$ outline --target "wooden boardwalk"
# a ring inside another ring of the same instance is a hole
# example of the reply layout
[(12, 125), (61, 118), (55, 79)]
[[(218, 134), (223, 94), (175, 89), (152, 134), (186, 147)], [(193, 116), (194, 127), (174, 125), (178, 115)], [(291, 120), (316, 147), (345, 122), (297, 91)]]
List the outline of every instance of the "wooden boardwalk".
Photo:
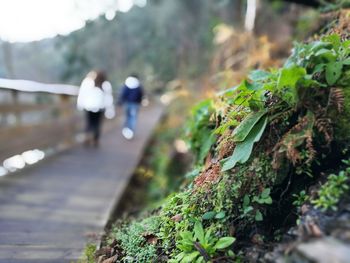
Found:
[(142, 154), (144, 147), (160, 117), (163, 109), (159, 104), (141, 110), (136, 137), (131, 141), (127, 141), (122, 137), (120, 121), (102, 137), (101, 145), (98, 149), (86, 148), (79, 146), (72, 148), (18, 174), (9, 175), (0, 179), (0, 263), (24, 262), (28, 263), (35, 262), (71, 262), (79, 258), (86, 244), (92, 236), (101, 234), (114, 206), (121, 196)]

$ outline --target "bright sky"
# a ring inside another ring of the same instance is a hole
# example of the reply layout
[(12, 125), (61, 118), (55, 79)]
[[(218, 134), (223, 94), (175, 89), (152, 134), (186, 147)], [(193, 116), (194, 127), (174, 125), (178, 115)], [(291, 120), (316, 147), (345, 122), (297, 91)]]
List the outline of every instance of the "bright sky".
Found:
[(15, 42), (24, 42), (43, 39), (43, 38), (52, 37), (58, 34), (67, 34), (84, 26), (86, 20), (90, 20), (94, 19), (100, 15), (105, 14), (106, 18), (110, 20), (115, 17), (116, 11), (125, 12), (129, 11), (134, 4), (142, 7), (147, 4), (147, 0), (0, 0), (0, 39)]

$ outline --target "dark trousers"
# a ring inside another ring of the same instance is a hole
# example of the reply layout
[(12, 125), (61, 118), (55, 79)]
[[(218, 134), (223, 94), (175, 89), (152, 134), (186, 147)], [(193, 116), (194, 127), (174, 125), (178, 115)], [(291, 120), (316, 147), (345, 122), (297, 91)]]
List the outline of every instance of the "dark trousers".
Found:
[(98, 142), (100, 135), (101, 126), (102, 122), (103, 115), (103, 111), (95, 112), (86, 111), (86, 131), (87, 133), (91, 133), (95, 142)]

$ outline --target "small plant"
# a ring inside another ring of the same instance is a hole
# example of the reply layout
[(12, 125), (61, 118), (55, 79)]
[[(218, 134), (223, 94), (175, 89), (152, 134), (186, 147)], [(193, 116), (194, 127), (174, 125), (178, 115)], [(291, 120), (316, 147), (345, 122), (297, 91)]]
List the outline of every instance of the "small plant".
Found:
[(344, 171), (340, 171), (338, 175), (332, 174), (329, 176), (327, 182), (323, 185), (321, 187), (318, 193), (319, 197), (316, 199), (310, 202), (315, 205), (315, 207), (319, 208), (323, 211), (330, 209), (336, 212), (337, 208), (336, 204), (340, 201), (339, 200), (349, 189), (348, 183), (350, 171), (350, 166)]
[(311, 203), (315, 205), (315, 207), (320, 208), (324, 211), (331, 209), (335, 211), (338, 209), (336, 205), (339, 201), (342, 196), (349, 190), (350, 167), (350, 159), (341, 161), (348, 167), (346, 169), (339, 172), (338, 175), (332, 174), (328, 177), (328, 179), (326, 183), (322, 185), (318, 192), (318, 198), (311, 201)]
[(95, 261), (96, 245), (94, 244), (87, 244), (84, 250), (83, 257), (82, 259), (77, 262), (80, 263), (84, 263), (82, 262), (89, 263), (94, 263)]
[(267, 189), (264, 189), (262, 193), (258, 196), (254, 196), (253, 198), (253, 202), (255, 202), (261, 204), (272, 204), (272, 198), (270, 196), (270, 192), (271, 192), (270, 188), (265, 188)]
[(218, 212), (218, 213), (214, 211), (208, 211), (210, 212), (206, 212), (202, 217), (203, 221), (204, 220), (219, 219), (218, 220), (226, 218), (225, 217), (226, 213), (223, 211)]
[(192, 110), (192, 118), (188, 121), (186, 133), (189, 139), (188, 143), (196, 157), (196, 161), (200, 163), (202, 162), (210, 150), (216, 139), (216, 135), (211, 130), (216, 126), (211, 117), (214, 112), (213, 103), (213, 99), (208, 99), (196, 105)]
[(272, 204), (272, 198), (270, 197), (270, 193), (271, 189), (269, 188), (265, 188), (262, 193), (258, 195), (254, 195), (252, 199), (246, 194), (243, 199), (243, 213), (240, 217), (246, 217), (251, 218), (256, 221), (262, 221), (263, 219), (263, 215), (261, 211), (259, 209), (255, 208), (257, 204), (261, 205), (266, 204)]
[[(305, 100), (313, 100), (312, 96), (317, 96), (315, 91), (336, 85), (346, 87), (349, 80), (350, 52), (350, 41), (342, 41), (338, 35), (334, 34), (324, 37), (319, 41), (306, 44), (296, 44), (292, 54), (281, 69), (267, 71), (257, 70), (252, 72), (242, 83), (219, 94), (235, 111), (247, 113), (240, 121), (232, 122), (236, 126), (231, 135), (235, 147), (231, 156), (222, 160), (222, 171), (229, 171), (239, 163), (246, 163), (252, 155), (254, 145), (263, 137), (266, 127), (284, 114), (300, 105), (305, 105)], [(315, 154), (312, 144), (313, 129), (314, 125), (324, 134), (326, 141), (330, 143), (332, 133), (322, 121), (315, 118), (319, 115), (316, 109), (322, 106), (321, 104), (316, 107), (307, 107), (307, 113), (296, 126), (283, 136), (281, 141), (276, 145), (275, 152), (280, 156), (283, 152), (291, 160), (294, 166), (300, 166), (302, 160), (306, 165), (297, 172), (311, 175), (310, 166)], [(300, 152), (297, 148), (306, 145), (306, 151)], [(339, 89), (338, 94), (342, 96), (343, 90)], [(342, 104), (337, 103), (339, 110)], [(269, 103), (274, 99), (275, 103)]]
[(170, 262), (179, 262), (183, 263), (198, 262), (208, 262), (215, 255), (218, 250), (224, 250), (230, 246), (235, 241), (235, 237), (224, 237), (218, 238), (213, 235), (211, 229), (205, 231), (201, 223), (198, 220), (195, 224), (193, 232), (187, 231), (181, 232), (180, 235), (181, 239), (177, 243), (177, 247), (181, 252), (174, 257)]
[(296, 199), (293, 201), (293, 205), (297, 206), (298, 207), (299, 207), (305, 203), (305, 202), (309, 200), (310, 197), (307, 195), (305, 190), (302, 190), (299, 194), (295, 194), (291, 195)]

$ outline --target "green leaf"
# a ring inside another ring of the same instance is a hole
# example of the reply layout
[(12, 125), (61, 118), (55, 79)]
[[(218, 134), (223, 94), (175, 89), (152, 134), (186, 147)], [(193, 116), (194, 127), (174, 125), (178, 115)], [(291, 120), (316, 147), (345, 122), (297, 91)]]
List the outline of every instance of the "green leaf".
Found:
[(306, 69), (302, 67), (299, 67), (295, 65), (293, 65), (288, 68), (284, 68), (280, 70), (279, 75), (277, 82), (277, 91), (281, 93), (282, 99), (288, 103), (288, 104), (293, 105), (297, 102), (298, 96), (296, 86), (299, 81), (304, 79), (304, 77), (306, 74)]
[(350, 58), (348, 58), (342, 61), (343, 65), (350, 65)]
[(193, 107), (192, 111), (194, 114), (199, 111), (206, 111), (212, 106), (213, 100), (211, 99), (207, 99), (205, 100), (204, 100), (198, 103)]
[(272, 204), (273, 201), (271, 197), (270, 196), (266, 198), (265, 197), (264, 202), (266, 204)]
[(184, 257), (183, 258), (181, 262), (184, 263), (192, 263), (194, 259), (195, 260), (200, 254), (199, 251), (195, 251), (189, 254)]
[(195, 224), (194, 229), (194, 233), (195, 233), (194, 235), (197, 239), (198, 237), (199, 242), (203, 244), (204, 242), (205, 244), (205, 237), (204, 230), (202, 225), (198, 220)]
[(322, 38), (322, 41), (327, 42), (332, 44), (334, 49), (337, 51), (338, 51), (342, 44), (341, 41), (340, 36), (337, 34), (331, 34), (333, 35), (329, 35)]
[(285, 87), (295, 88), (296, 84), (300, 79), (306, 75), (306, 71), (305, 68), (296, 66), (295, 65), (288, 68), (283, 68), (280, 72), (277, 84), (277, 88), (280, 89), (284, 88)]
[(235, 128), (232, 134), (233, 138), (235, 142), (241, 142), (245, 140), (249, 133), (256, 124), (266, 113), (266, 111), (260, 111), (258, 112), (253, 112), (248, 115), (240, 124), (239, 126)]
[(180, 235), (181, 236), (183, 240), (188, 240), (192, 241), (193, 237), (192, 233), (188, 231), (183, 231), (185, 232), (181, 232)]
[(240, 124), (239, 123), (236, 119), (232, 119), (222, 123), (219, 127), (214, 130), (214, 134), (220, 134), (220, 135), (224, 133), (225, 131), (231, 127), (234, 127)]
[(256, 81), (263, 81), (269, 78), (271, 74), (271, 73), (261, 70), (255, 70), (251, 72), (248, 77), (249, 77), (249, 79), (255, 82)]
[(332, 43), (326, 43), (322, 41), (316, 41), (309, 44), (310, 48), (311, 46), (310, 52), (316, 52), (321, 49), (325, 48), (329, 48), (328, 49), (332, 47), (331, 44)]
[(319, 73), (323, 72), (325, 67), (326, 67), (326, 64), (322, 63), (321, 64), (317, 64), (313, 70), (313, 74), (318, 73)]
[(247, 194), (244, 196), (243, 203), (243, 207), (247, 207), (250, 203), (250, 199), (248, 195)]
[(216, 214), (216, 212), (214, 211), (209, 211), (211, 212), (206, 212), (202, 217), (203, 220), (209, 220), (214, 218)]
[(208, 244), (210, 240), (213, 240), (211, 239), (212, 229), (208, 229), (205, 234), (205, 241), (207, 242), (204, 242)]
[(203, 257), (204, 256), (199, 256), (195, 262), (196, 263), (205, 263), (206, 262)]
[(331, 85), (335, 84), (336, 82), (339, 78), (341, 76), (343, 64), (342, 62), (331, 62), (333, 63), (328, 63), (326, 67), (326, 79), (328, 84)]
[(261, 194), (261, 198), (262, 197), (264, 198), (269, 197), (271, 191), (270, 188), (266, 188), (266, 190), (265, 188)]
[(178, 241), (177, 247), (183, 251), (188, 252), (194, 251), (193, 250), (194, 246), (192, 241), (191, 243), (189, 242), (180, 241), (179, 243)]
[(217, 219), (221, 219), (225, 218), (226, 214), (224, 211), (219, 212), (218, 214), (216, 214), (215, 218)]
[(343, 42), (342, 45), (344, 49), (346, 49), (350, 47), (350, 40), (347, 40)]
[(261, 212), (258, 210), (256, 211), (255, 220), (258, 221), (262, 221), (263, 220), (263, 216)]
[(249, 207), (245, 207), (243, 213), (246, 214), (247, 214), (253, 210), (253, 207), (251, 206), (247, 206)]
[(178, 254), (175, 256), (175, 258), (177, 261), (178, 262), (179, 262), (183, 259), (186, 254), (185, 252), (182, 252)]
[(255, 82), (250, 83), (246, 81), (246, 88), (250, 91), (257, 91), (262, 89), (263, 85), (261, 83)]
[(236, 239), (233, 237), (223, 237), (221, 238), (217, 241), (217, 242), (214, 247), (216, 249), (224, 249), (230, 246)]
[(267, 123), (267, 118), (266, 116), (260, 120), (253, 128), (243, 142), (237, 143), (237, 144), (231, 157), (230, 157), (224, 162), (223, 166), (222, 171), (226, 171), (232, 169), (238, 162), (241, 163), (245, 163), (249, 158), (252, 152), (253, 146), (255, 142), (259, 141), (266, 127)]
[(316, 52), (315, 56), (318, 56), (324, 58), (329, 61), (335, 61), (336, 59), (336, 55), (334, 51), (327, 49), (321, 49), (317, 52)]
[(261, 203), (262, 198), (261, 200), (258, 196), (254, 196), (252, 200), (252, 202), (256, 202)]
[(210, 134), (209, 138), (203, 136), (202, 144), (200, 149), (199, 156), (199, 161), (202, 161), (207, 155), (212, 145), (215, 143), (216, 139), (216, 135), (214, 134)]

